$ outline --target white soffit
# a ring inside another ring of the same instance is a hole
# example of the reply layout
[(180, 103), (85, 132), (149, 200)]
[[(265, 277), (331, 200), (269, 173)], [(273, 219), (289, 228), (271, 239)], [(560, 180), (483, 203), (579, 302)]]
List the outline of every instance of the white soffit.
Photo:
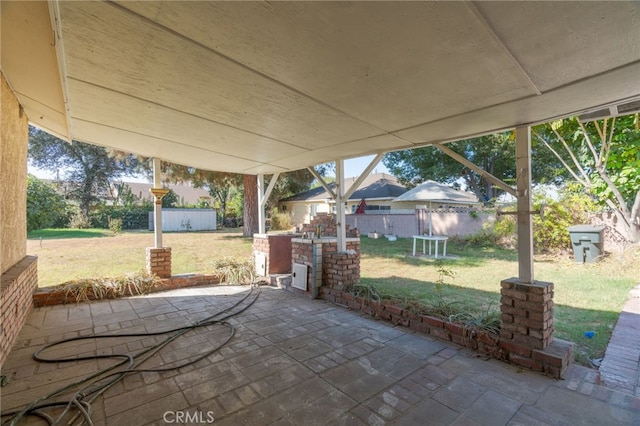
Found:
[[(63, 136), (69, 128), (72, 138), (206, 169), (243, 173), (267, 173), (293, 170), (329, 161), (474, 136), (640, 98), (640, 27), (638, 2), (176, 2), (154, 1), (95, 2), (53, 1), (48, 8), (56, 14), (46, 23), (44, 3), (2, 2), (2, 69), (33, 123)], [(60, 37), (51, 43), (52, 25)], [(62, 92), (69, 99), (65, 114)], [(62, 80), (54, 65), (60, 65)]]
[(59, 137), (68, 138), (67, 121), (55, 50), (55, 39), (50, 22), (48, 4), (43, 1), (0, 1), (1, 55), (0, 62), (2, 69), (19, 101), (32, 121)]

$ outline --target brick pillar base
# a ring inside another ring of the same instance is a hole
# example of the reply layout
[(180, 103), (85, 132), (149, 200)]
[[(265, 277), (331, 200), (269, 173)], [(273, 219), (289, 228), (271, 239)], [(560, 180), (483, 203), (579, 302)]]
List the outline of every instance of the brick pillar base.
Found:
[(510, 340), (515, 343), (534, 349), (544, 349), (553, 342), (553, 283), (536, 281), (531, 284), (520, 283), (516, 277), (501, 281), (501, 339)]
[(146, 265), (148, 274), (153, 274), (161, 278), (170, 278), (172, 274), (171, 271), (171, 247), (165, 247), (161, 248), (146, 248)]

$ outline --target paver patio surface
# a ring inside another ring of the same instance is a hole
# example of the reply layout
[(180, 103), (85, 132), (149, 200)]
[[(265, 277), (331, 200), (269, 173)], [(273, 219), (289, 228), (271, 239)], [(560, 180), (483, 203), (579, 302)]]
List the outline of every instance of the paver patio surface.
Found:
[[(276, 288), (263, 287), (254, 304), (226, 321), (235, 327), (235, 336), (217, 351), (194, 364), (167, 371), (130, 374), (106, 390), (91, 404), (94, 424), (115, 425), (212, 424), (231, 425), (517, 425), (640, 425), (640, 397), (599, 385), (597, 371), (578, 366), (571, 367), (564, 380), (556, 380), (494, 360), (483, 358), (454, 344), (370, 318), (326, 302), (298, 297)], [(13, 409), (116, 362), (112, 359), (46, 363), (34, 362), (31, 354), (45, 344), (65, 338), (108, 333), (118, 334), (159, 331), (194, 323), (236, 303), (249, 292), (248, 287), (218, 286), (176, 290), (152, 295), (84, 304), (35, 308), (2, 370), (11, 382), (1, 389), (2, 411)], [(149, 358), (140, 368), (162, 368), (191, 358), (221, 344), (228, 336), (230, 328), (223, 324), (210, 324), (185, 333)], [(161, 339), (160, 335), (80, 340), (46, 351), (46, 356), (70, 356), (96, 354), (138, 353)], [(31, 417), (24, 424), (45, 424), (39, 418)]]

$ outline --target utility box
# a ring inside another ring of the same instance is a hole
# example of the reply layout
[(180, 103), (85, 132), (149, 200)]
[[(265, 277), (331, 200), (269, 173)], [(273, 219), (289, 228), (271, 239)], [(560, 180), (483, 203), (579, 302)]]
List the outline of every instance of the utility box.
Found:
[(568, 228), (573, 249), (575, 261), (578, 263), (595, 263), (603, 253), (603, 232), (605, 228), (604, 226), (587, 225), (576, 225)]

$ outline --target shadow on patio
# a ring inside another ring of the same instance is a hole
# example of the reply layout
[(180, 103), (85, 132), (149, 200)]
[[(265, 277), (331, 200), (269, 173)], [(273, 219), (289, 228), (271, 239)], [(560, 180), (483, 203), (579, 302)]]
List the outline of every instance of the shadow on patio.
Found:
[[(594, 371), (574, 365), (567, 374), (568, 380), (558, 381), (493, 360), (482, 359), (458, 346), (379, 321), (373, 320), (329, 303), (292, 296), (279, 289), (263, 286), (255, 303), (226, 321), (236, 328), (230, 341), (212, 354), (190, 365), (161, 372), (130, 373), (102, 392), (90, 393), (97, 387), (88, 386), (82, 401), (96, 400), (91, 404), (93, 424), (123, 425), (172, 424), (342, 424), (349, 425), (416, 424), (476, 424), (495, 425), (518, 424), (612, 424), (631, 425), (640, 423), (640, 398), (599, 386)], [(240, 302), (237, 309), (252, 299), (248, 287), (216, 286), (176, 290), (152, 295), (76, 305), (57, 306), (34, 309), (3, 369), (10, 383), (1, 389), (3, 414), (123, 360), (119, 358), (67, 362), (37, 363), (31, 355), (45, 344), (63, 339), (100, 334), (148, 333), (191, 325)], [(161, 349), (136, 369), (161, 369), (186, 362), (221, 345), (230, 335), (230, 327), (217, 323), (190, 330)], [(89, 355), (136, 354), (166, 338), (162, 335), (78, 340), (42, 353), (45, 357)], [(42, 420), (31, 416), (24, 424), (43, 424)], [(76, 389), (56, 398), (68, 401)], [(46, 411), (53, 415), (63, 412), (58, 408)]]

